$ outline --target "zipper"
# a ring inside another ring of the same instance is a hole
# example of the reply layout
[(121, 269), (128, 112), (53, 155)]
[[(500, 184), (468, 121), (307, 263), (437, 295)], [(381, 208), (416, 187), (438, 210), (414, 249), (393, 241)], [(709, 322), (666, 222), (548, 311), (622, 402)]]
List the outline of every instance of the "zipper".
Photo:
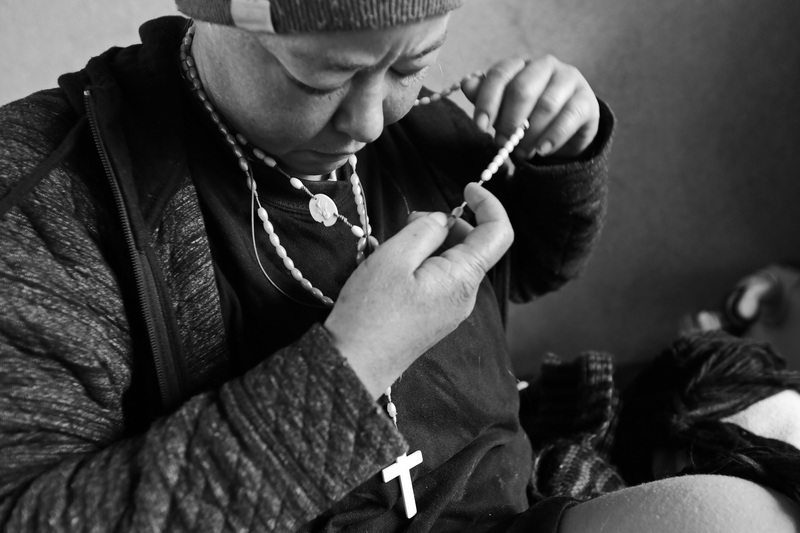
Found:
[(132, 266), (143, 319), (145, 324), (152, 354), (163, 408), (167, 410), (175, 406), (180, 399), (180, 387), (173, 369), (169, 380), (167, 374), (165, 357), (169, 354), (169, 349), (163, 349), (168, 340), (161, 341), (154, 314), (154, 308), (159, 302), (151, 302), (150, 294), (157, 294), (150, 288), (154, 283), (147, 283), (149, 279), (139, 252), (121, 189), (100, 133), (90, 89), (85, 89), (84, 94), (84, 102), (93, 139), (112, 190)]

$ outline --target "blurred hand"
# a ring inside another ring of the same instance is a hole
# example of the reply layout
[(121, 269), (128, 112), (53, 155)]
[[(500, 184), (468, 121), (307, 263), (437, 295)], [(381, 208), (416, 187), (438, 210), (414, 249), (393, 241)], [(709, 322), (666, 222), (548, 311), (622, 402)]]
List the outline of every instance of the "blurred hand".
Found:
[(503, 145), (514, 132), (527, 118), (532, 125), (513, 154), (521, 160), (530, 159), (536, 152), (542, 156), (554, 154), (567, 157), (576, 156), (588, 147), (597, 133), (600, 113), (598, 102), (590, 86), (583, 76), (575, 67), (565, 64), (550, 55), (539, 59), (511, 58), (495, 63), (482, 79), (471, 78), (461, 86), (467, 98), (475, 105), (474, 118), (477, 125), (486, 132), (494, 125), (497, 145)]
[(513, 232), (505, 210), (497, 198), (483, 188), (473, 183), (465, 188), (465, 200), (475, 213), (477, 225), (473, 228), (460, 219), (451, 230), (446, 229), (447, 217), (443, 212), (414, 216), (405, 228), (384, 243), (358, 267), (345, 284), (324, 325), (334, 338), (334, 344), (346, 359), (372, 395), (376, 399), (421, 355), (457, 327), (472, 312), (478, 288), (486, 272), (501, 258), (513, 241)]

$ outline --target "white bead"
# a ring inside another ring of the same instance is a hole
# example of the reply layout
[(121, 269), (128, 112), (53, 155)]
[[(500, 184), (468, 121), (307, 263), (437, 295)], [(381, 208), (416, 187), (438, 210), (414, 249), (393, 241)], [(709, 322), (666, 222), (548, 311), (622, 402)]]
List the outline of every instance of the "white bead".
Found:
[(281, 245), (280, 245), (276, 247), (275, 248), (276, 252), (279, 258), (283, 259), (287, 257), (287, 252), (285, 248)]
[(359, 193), (354, 195), (354, 201), (356, 205), (361, 205), (364, 203), (364, 199), (362, 194)]
[(246, 159), (242, 158), (239, 158), (238, 163), (239, 161), (239, 166), (243, 171), (247, 172), (249, 169), (249, 164)]
[(324, 304), (328, 306), (333, 306), (334, 303), (332, 299), (326, 296), (325, 296), (321, 299)]
[(359, 227), (354, 225), (350, 228), (355, 237), (360, 238), (364, 237), (364, 231)]
[(274, 168), (277, 166), (277, 162), (272, 158), (268, 156), (264, 155), (263, 160), (269, 167)]
[(420, 105), (427, 105), (431, 103), (431, 99), (427, 96), (420, 99)]
[(464, 210), (462, 206), (458, 206), (452, 210), (451, 215), (454, 218), (460, 218), (463, 214)]
[(362, 251), (358, 251), (356, 257), (356, 261), (359, 265), (363, 262), (366, 257), (364, 252)]
[(227, 128), (224, 124), (220, 123), (218, 126), (219, 131), (224, 135), (226, 136), (229, 134), (229, 130)]
[(362, 202), (361, 204), (357, 204), (357, 211), (359, 215), (359, 216), (363, 216), (365, 212), (365, 209), (362, 200)]
[(257, 183), (252, 178), (248, 178), (247, 182), (248, 186), (248, 188), (252, 191), (256, 191), (257, 189)]
[(234, 145), (233, 147), (233, 151), (235, 155), (239, 158), (245, 157), (244, 156), (244, 154), (242, 150), (239, 145)]
[(385, 395), (388, 397), (392, 396), (391, 395), (391, 386), (390, 386), (386, 388)]
[(503, 158), (503, 159), (507, 158), (510, 154), (509, 150), (507, 150), (505, 147), (501, 148), (497, 155)]
[[(349, 157), (348, 161), (352, 167), (353, 167), (354, 171), (357, 164), (358, 159), (356, 155), (354, 154), (353, 154)], [(354, 173), (353, 175), (355, 176), (355, 171)]]
[(290, 179), (290, 184), (296, 189), (301, 190), (305, 187), (304, 186), (300, 179), (294, 177)]
[(292, 269), (291, 274), (294, 279), (300, 282), (303, 278), (301, 271), (300, 272), (297, 268), (293, 268), (295, 269)]
[(295, 268), (294, 264), (292, 260), (292, 259), (287, 256), (283, 258), (283, 263), (286, 269), (291, 271)]
[(508, 140), (505, 144), (503, 148), (505, 150), (509, 152), (510, 153), (514, 151), (516, 145), (510, 140)]
[(367, 242), (367, 238), (363, 236), (359, 239), (357, 246), (357, 251), (361, 251), (365, 250)]
[(236, 137), (237, 141), (241, 144), (243, 145), (247, 145), (247, 141), (245, 137), (241, 134), (237, 134)]
[(253, 154), (260, 160), (264, 160), (265, 156), (265, 153), (261, 150), (258, 148), (254, 148), (253, 150)]
[(200, 100), (204, 102), (207, 100), (207, 96), (205, 92), (202, 90), (198, 90), (197, 94)]
[(271, 244), (276, 247), (280, 245), (280, 240), (278, 236), (273, 232), (269, 236)]
[(263, 228), (266, 233), (270, 236), (274, 234), (274, 227), (272, 223), (268, 221), (264, 221), (263, 224)]
[(257, 209), (257, 214), (259, 218), (262, 222), (266, 222), (269, 218), (268, 213), (265, 208), (261, 207)]
[(509, 140), (509, 141), (513, 143), (513, 146), (515, 146), (519, 143), (521, 139), (520, 135), (517, 135), (519, 134), (515, 132), (511, 137)]
[(386, 407), (388, 415), (392, 418), (395, 418), (397, 415), (397, 409), (394, 403), (393, 402), (389, 402)]
[(353, 186), (357, 186), (356, 185), (360, 186), (360, 181), (357, 175), (358, 174), (353, 173), (355, 174), (351, 175), (350, 181)]
[(481, 181), (488, 181), (493, 177), (493, 173), (488, 169), (487, 169), (482, 172), (481, 177)]
[(490, 165), (486, 168), (493, 174), (494, 174), (498, 171), (499, 167), (499, 166), (497, 163), (493, 162), (489, 164)]
[(499, 167), (504, 163), (505, 159), (504, 157), (498, 154), (498, 156), (497, 154), (493, 160), (493, 163), (497, 165)]
[(310, 291), (314, 288), (313, 287), (309, 280), (308, 280), (304, 278), (298, 281), (300, 282), (300, 283), (306, 290)]
[(432, 102), (434, 102), (439, 100), (442, 98), (442, 94), (438, 93), (434, 93), (436, 94), (431, 95), (430, 100)]
[(379, 245), (379, 243), (376, 237), (370, 235), (369, 238), (369, 242), (372, 248), (377, 248)]
[(525, 119), (523, 123), (522, 128), (526, 130), (530, 128), (530, 123), (528, 119)]
[(319, 299), (325, 298), (321, 291), (317, 288), (312, 288), (311, 291), (312, 294)]

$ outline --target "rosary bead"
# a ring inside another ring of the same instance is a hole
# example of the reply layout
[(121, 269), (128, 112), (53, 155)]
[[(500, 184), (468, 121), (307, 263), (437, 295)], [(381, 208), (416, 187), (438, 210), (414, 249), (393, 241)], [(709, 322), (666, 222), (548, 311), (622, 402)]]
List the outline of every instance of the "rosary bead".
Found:
[(317, 288), (316, 287), (312, 287), (312, 289), (310, 291), (314, 296), (321, 300), (322, 298), (323, 300), (324, 296), (321, 291)]
[(277, 254), (279, 258), (283, 260), (284, 258), (288, 257), (288, 254), (285, 248), (281, 245), (280, 245), (276, 247), (275, 248), (276, 254)]
[(321, 299), (324, 304), (328, 306), (333, 306), (334, 304), (334, 302), (330, 297), (324, 296)]
[(204, 90), (198, 90), (197, 93), (198, 98), (203, 102), (207, 101), (207, 96)]
[(386, 407), (387, 412), (388, 414), (391, 418), (395, 418), (397, 415), (397, 410), (396, 406), (393, 402), (389, 402)]
[(378, 239), (371, 235), (369, 237), (369, 241), (370, 245), (373, 249), (377, 248), (379, 245)]
[(515, 149), (516, 145), (517, 144), (513, 143), (510, 139), (505, 144), (503, 148), (505, 150), (509, 152), (510, 154)]
[(259, 218), (262, 222), (267, 222), (269, 218), (268, 213), (265, 208), (261, 207), (259, 207), (257, 211), (257, 214)]
[(232, 148), (235, 155), (239, 158), (243, 158), (244, 156), (244, 154), (242, 150), (238, 145), (234, 145)]
[(240, 157), (239, 162), (239, 167), (246, 173), (249, 169), (249, 165), (246, 159)]
[(288, 256), (283, 258), (283, 263), (286, 269), (290, 271), (294, 269), (295, 267), (294, 263), (291, 258), (290, 259)]
[(183, 57), (181, 58), (184, 59), (186, 63), (189, 67), (194, 67), (195, 65), (193, 57), (187, 54)]
[(269, 234), (269, 238), (272, 245), (276, 247), (280, 244), (280, 240), (278, 236), (278, 235), (273, 232)]
[(358, 251), (356, 255), (356, 261), (359, 266), (364, 260), (366, 256), (364, 251)]
[(364, 231), (360, 227), (353, 225), (352, 224), (351, 229), (352, 233), (358, 238), (362, 238), (364, 235)]
[(499, 165), (495, 162), (491, 162), (487, 168), (491, 173), (493, 176), (499, 169)]
[(300, 283), (306, 290), (311, 291), (313, 288), (312, 283), (311, 285), (310, 281), (305, 278), (302, 279), (298, 281), (300, 282)]
[(188, 73), (190, 78), (193, 79), (197, 78), (198, 76), (198, 72), (195, 67), (190, 67)]
[(274, 227), (272, 223), (270, 221), (266, 220), (265, 222), (264, 220), (262, 225), (265, 232), (269, 235), (275, 234), (274, 233)]
[(503, 155), (497, 154), (493, 160), (493, 164), (494, 162), (498, 167), (502, 166), (505, 161), (506, 157), (502, 156)]
[(247, 141), (244, 137), (244, 136), (238, 133), (237, 132), (236, 139), (241, 145), (247, 145)]
[(487, 169), (482, 172), (480, 179), (482, 181), (488, 181), (493, 177), (493, 173), (489, 170)]
[(249, 189), (254, 193), (257, 189), (257, 184), (254, 179), (250, 178), (248, 178), (247, 183)]
[(296, 268), (291, 269), (291, 274), (294, 279), (300, 282), (303, 278), (301, 271)]
[(366, 248), (367, 242), (367, 238), (363, 235), (359, 240), (357, 246), (357, 251), (364, 251)]
[(452, 210), (451, 215), (454, 218), (459, 218), (463, 215), (464, 209), (462, 206), (458, 206)]
[(431, 103), (431, 100), (428, 96), (424, 97), (419, 100), (420, 105), (427, 105)]
[[(213, 107), (213, 106), (209, 100), (203, 101), (203, 105), (207, 112), (209, 112), (212, 119), (215, 123), (215, 124), (219, 122), (219, 117), (216, 113)], [(215, 117), (216, 115), (216, 119), (215, 121)]]
[(195, 78), (191, 80), (192, 85), (195, 90), (202, 88), (202, 83), (200, 79), (199, 78)]
[(298, 190), (302, 190), (304, 187), (301, 180), (294, 177), (290, 179), (290, 183), (294, 188)]
[(357, 211), (360, 216), (362, 216), (365, 214), (365, 210), (363, 202), (361, 204), (357, 204)]

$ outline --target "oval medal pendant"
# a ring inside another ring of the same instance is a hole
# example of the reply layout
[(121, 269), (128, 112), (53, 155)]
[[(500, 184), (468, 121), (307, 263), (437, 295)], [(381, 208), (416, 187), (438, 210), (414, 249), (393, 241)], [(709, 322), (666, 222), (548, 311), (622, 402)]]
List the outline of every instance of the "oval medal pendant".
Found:
[(337, 221), (338, 210), (336, 204), (331, 198), (324, 194), (316, 194), (309, 200), (309, 210), (312, 217), (315, 221), (322, 223), (328, 227), (333, 225)]

